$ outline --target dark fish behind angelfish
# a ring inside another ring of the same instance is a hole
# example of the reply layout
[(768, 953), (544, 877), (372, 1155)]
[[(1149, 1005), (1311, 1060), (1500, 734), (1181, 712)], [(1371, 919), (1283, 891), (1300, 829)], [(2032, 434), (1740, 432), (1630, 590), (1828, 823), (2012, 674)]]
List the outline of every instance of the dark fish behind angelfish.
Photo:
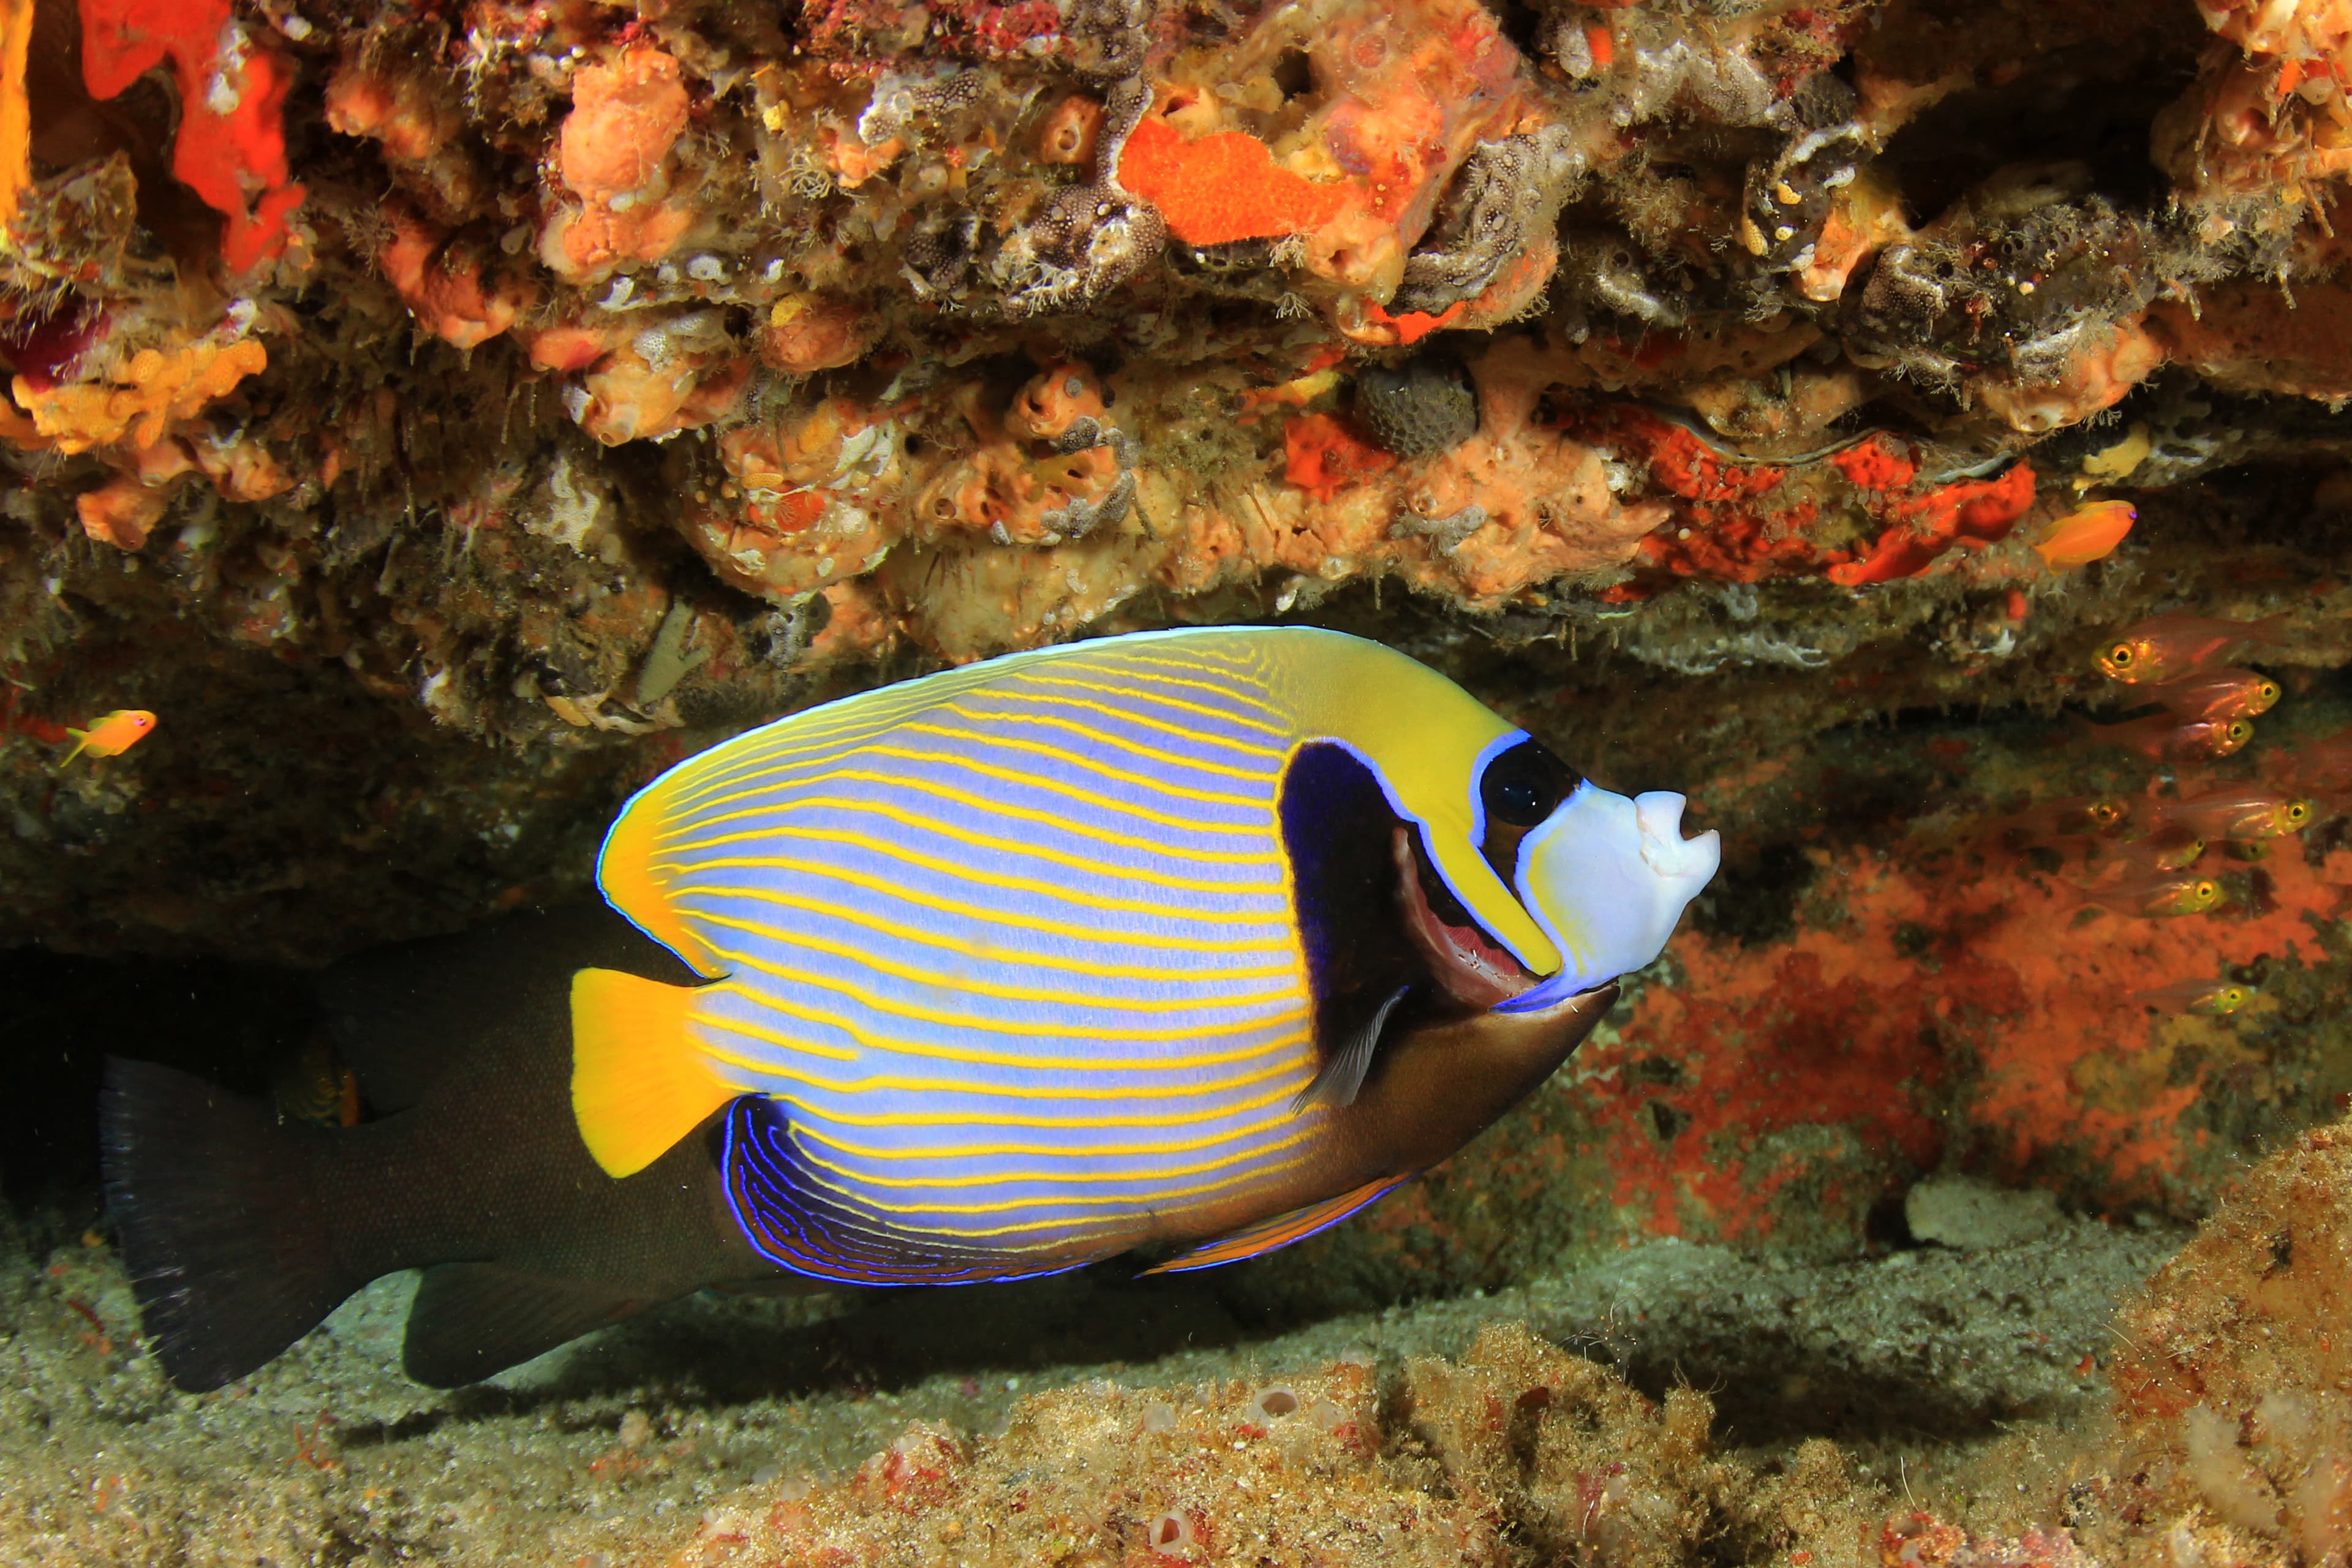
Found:
[(986, 662), (795, 714), (688, 760), (640, 792), (607, 836), (598, 879), (614, 909), (534, 918), (343, 965), (325, 986), (337, 1045), (381, 1119), (346, 1131), (275, 1126), (266, 1112), (163, 1068), (116, 1063), (105, 1110), (109, 1192), (159, 1356), (183, 1387), (211, 1387), (266, 1362), (362, 1283), (397, 1268), (425, 1267), (405, 1360), (422, 1382), (469, 1381), (685, 1290), (742, 1279), (902, 1285), (1010, 1279), (1069, 1268), (1138, 1247), (1183, 1248), (1165, 1270), (1250, 1258), (1345, 1218), (1457, 1148), (1557, 1068), (1607, 1009), (1616, 976), (1652, 960), (1717, 862), (1714, 836), (1681, 837), (1679, 796), (1601, 792), (1439, 675), (1379, 645), (1307, 628), (1253, 628), (1108, 638)]

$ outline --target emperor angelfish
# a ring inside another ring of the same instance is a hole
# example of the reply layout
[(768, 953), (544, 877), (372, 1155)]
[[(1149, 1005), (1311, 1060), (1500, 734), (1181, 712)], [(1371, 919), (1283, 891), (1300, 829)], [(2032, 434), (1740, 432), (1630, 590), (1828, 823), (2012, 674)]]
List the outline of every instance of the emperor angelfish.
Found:
[(474, 1379), (671, 1295), (730, 1280), (907, 1285), (1019, 1279), (1146, 1248), (1176, 1271), (1246, 1258), (1331, 1226), (1450, 1154), (1555, 1070), (1607, 1010), (1619, 975), (1650, 963), (1717, 864), (1716, 835), (1681, 836), (1682, 797), (1601, 791), (1447, 679), (1382, 645), (1318, 629), (1195, 629), (1108, 638), (1003, 658), (835, 701), (746, 732), (671, 768), (628, 802), (604, 839), (597, 880), (618, 920), (578, 910), (346, 965), (326, 986), (330, 1026), (376, 1118), (349, 1129), (261, 1125), (218, 1091), (152, 1065), (116, 1063), (105, 1110), (109, 1192), (159, 1355), (182, 1386), (210, 1386), (265, 1362), (362, 1282), (396, 1268), (426, 1267), (404, 1353), (411, 1374), (437, 1384)]

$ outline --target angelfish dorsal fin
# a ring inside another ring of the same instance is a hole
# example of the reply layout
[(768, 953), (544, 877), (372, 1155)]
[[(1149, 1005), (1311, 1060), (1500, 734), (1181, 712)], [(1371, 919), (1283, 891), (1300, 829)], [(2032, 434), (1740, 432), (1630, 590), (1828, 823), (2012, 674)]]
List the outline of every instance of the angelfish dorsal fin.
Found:
[(1379, 1179), (1329, 1199), (1290, 1211), (1203, 1245), (1143, 1272), (1148, 1275), (1186, 1272), (1248, 1259), (1307, 1237), (1358, 1213), (1412, 1177), (1411, 1173)]
[(1407, 994), (1410, 987), (1401, 987), (1387, 998), (1362, 1026), (1335, 1048), (1309, 1083), (1292, 1100), (1290, 1109), (1295, 1115), (1318, 1100), (1335, 1110), (1352, 1106), (1368, 1074), (1381, 1033), (1390, 1016)]
[(572, 1103), (581, 1137), (599, 1166), (614, 1178), (627, 1177), (650, 1164), (740, 1092), (713, 1076), (689, 1037), (687, 1022), (695, 990), (612, 970), (584, 967), (573, 975), (571, 992), (572, 1046)]

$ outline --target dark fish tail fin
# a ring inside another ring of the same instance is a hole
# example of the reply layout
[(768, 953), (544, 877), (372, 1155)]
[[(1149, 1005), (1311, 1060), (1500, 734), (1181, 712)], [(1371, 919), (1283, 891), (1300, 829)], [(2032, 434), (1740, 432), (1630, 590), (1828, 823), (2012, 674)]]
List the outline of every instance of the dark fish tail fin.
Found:
[(315, 1326), (360, 1284), (338, 1267), (328, 1215), (313, 1187), (304, 1129), (280, 1126), (268, 1107), (184, 1073), (153, 1064), (110, 1058), (100, 1107), (101, 1154), (106, 1198), (152, 1347), (173, 1384), (193, 1393), (216, 1388), (263, 1365)]

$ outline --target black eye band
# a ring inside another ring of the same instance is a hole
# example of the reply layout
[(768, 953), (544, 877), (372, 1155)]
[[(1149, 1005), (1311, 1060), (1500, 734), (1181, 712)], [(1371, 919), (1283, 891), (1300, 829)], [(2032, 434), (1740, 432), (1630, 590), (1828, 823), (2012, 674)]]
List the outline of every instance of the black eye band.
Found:
[(1490, 839), (1499, 828), (1530, 829), (1544, 821), (1580, 782), (1578, 776), (1539, 742), (1528, 738), (1489, 760), (1478, 784)]

